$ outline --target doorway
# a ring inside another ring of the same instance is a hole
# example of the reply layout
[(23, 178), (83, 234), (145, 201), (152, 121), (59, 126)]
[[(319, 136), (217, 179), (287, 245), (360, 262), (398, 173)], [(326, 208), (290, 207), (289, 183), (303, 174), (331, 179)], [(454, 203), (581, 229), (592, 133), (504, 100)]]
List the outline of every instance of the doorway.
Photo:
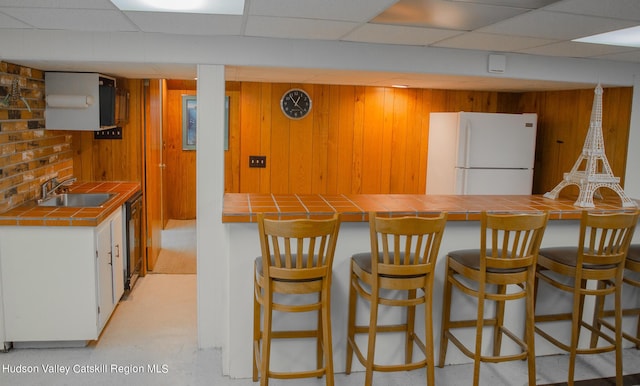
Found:
[[(150, 143), (147, 147), (147, 192), (155, 196), (158, 203), (148, 213), (151, 240), (149, 249), (148, 268), (151, 273), (161, 273), (196, 274), (196, 242), (195, 238), (196, 220), (196, 153), (194, 147), (183, 146), (183, 125), (184, 119), (183, 96), (196, 96), (196, 81), (180, 80), (153, 81), (149, 105), (152, 106), (150, 113), (150, 120), (154, 121), (156, 125), (149, 125), (147, 136)], [(157, 88), (157, 93), (152, 92)]]

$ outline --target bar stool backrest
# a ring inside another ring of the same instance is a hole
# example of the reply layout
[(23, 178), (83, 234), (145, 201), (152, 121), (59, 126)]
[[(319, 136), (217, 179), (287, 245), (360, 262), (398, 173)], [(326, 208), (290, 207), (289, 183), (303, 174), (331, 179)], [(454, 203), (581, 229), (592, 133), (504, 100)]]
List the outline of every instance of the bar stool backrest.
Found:
[(339, 214), (334, 214), (330, 219), (310, 219), (276, 220), (266, 218), (261, 212), (258, 216), (258, 222), (262, 255), (262, 267), (265, 278), (290, 281), (301, 281), (318, 279), (328, 276), (332, 266), (340, 223)]
[[(635, 229), (636, 224), (638, 220), (638, 211), (634, 212), (626, 212), (601, 214), (583, 211), (582, 215), (580, 233), (580, 238), (578, 246), (578, 253), (576, 266), (584, 268), (593, 268), (597, 266), (615, 266), (623, 263)], [(590, 277), (584, 277), (585, 280)]]
[(492, 213), (483, 212), (481, 219), (481, 269), (519, 269), (529, 267), (535, 264), (548, 219), (548, 212), (536, 214)]
[(417, 217), (413, 216), (399, 217), (379, 217), (374, 213), (369, 213), (370, 234), (372, 256), (379, 256), (378, 264), (372, 264), (372, 274), (392, 276), (423, 275), (432, 272), (439, 249), (448, 214), (442, 213), (433, 217)]

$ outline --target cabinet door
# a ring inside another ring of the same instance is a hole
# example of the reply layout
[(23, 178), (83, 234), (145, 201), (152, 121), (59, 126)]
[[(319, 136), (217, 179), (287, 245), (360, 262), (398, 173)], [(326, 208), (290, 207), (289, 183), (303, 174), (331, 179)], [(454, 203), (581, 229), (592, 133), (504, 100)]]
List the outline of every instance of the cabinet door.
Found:
[(112, 271), (111, 231), (111, 225), (109, 221), (100, 225), (96, 231), (97, 262), (96, 266), (98, 279), (97, 281), (98, 303), (98, 331), (101, 331), (109, 318), (114, 307), (113, 298)]
[(111, 239), (113, 259), (112, 264), (112, 277), (113, 293), (112, 301), (114, 306), (119, 302), (124, 292), (124, 253), (125, 251), (123, 243), (124, 238), (123, 235), (123, 217), (120, 210), (119, 214), (113, 217), (111, 223)]

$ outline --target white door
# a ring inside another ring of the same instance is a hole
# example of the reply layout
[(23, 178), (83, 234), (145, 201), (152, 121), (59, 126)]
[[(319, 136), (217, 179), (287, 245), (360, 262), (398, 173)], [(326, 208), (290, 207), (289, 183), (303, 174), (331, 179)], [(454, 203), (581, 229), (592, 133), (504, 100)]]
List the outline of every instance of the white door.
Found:
[(111, 225), (107, 222), (100, 225), (96, 232), (97, 258), (97, 270), (98, 278), (97, 282), (98, 288), (98, 331), (101, 331), (109, 318), (113, 307), (112, 264), (111, 239)]
[(456, 169), (456, 187), (455, 194), (478, 195), (529, 195), (532, 193), (533, 169), (522, 170), (514, 169)]
[(119, 213), (111, 220), (111, 238), (113, 259), (112, 264), (112, 282), (113, 286), (112, 297), (112, 302), (114, 306), (119, 302), (124, 292), (124, 259), (123, 230), (123, 222), (121, 210), (118, 210)]

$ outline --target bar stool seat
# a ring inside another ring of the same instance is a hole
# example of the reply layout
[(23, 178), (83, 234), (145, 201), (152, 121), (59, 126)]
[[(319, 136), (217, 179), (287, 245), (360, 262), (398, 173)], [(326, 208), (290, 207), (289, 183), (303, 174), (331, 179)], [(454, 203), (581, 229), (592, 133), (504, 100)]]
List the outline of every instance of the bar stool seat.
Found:
[[(576, 267), (577, 261), (576, 257), (578, 253), (578, 247), (557, 247), (541, 248), (539, 254), (543, 256), (543, 258), (551, 260), (569, 267)], [(586, 267), (590, 267), (594, 269), (610, 269), (616, 266), (613, 264), (592, 264), (584, 263), (583, 266)]]
[(632, 262), (636, 262), (640, 263), (640, 244), (634, 244), (629, 247), (627, 258), (629, 260)]
[[(451, 251), (446, 255), (453, 260), (470, 269), (477, 271), (481, 270), (480, 263), (480, 249), (470, 249), (466, 250), (459, 250)], [(507, 268), (487, 267), (487, 272), (496, 273), (516, 273), (526, 271), (527, 267)], [(492, 256), (493, 254), (491, 250), (487, 250), (487, 256)], [(501, 250), (497, 250), (497, 254), (498, 256), (502, 254)]]

